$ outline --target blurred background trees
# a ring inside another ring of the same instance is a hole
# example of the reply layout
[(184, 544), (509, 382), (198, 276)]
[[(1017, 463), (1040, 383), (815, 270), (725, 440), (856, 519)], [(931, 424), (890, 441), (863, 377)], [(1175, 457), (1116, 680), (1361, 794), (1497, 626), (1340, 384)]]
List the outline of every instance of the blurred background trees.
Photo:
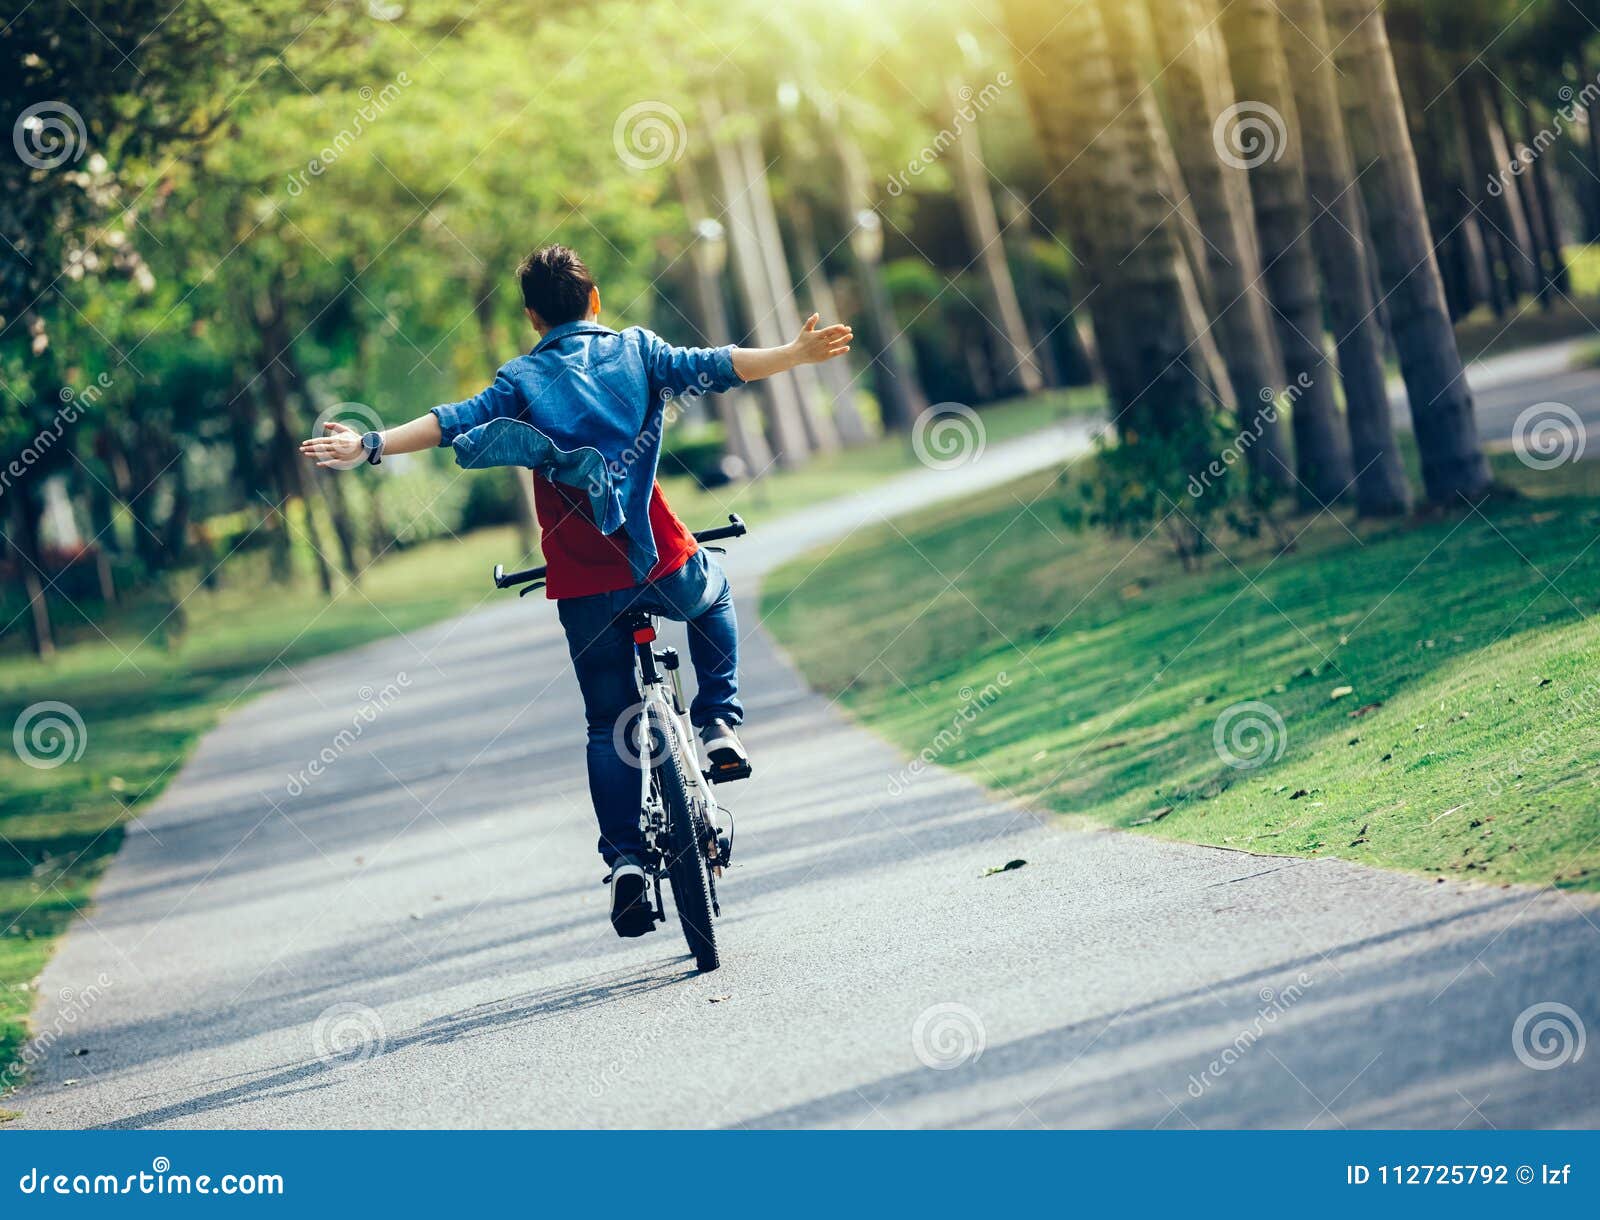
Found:
[[(1106, 460), (1098, 520), (1125, 525), (1181, 508), (1196, 523), (1222, 510), (1406, 512), (1413, 499), (1389, 415), (1386, 369), (1403, 377), (1420, 454), (1421, 498), (1450, 507), (1489, 490), (1452, 322), (1584, 309), (1581, 246), (1600, 237), (1600, 36), (1592, 0), (1098, 0), (1067, 6), (1042, 0), (825, 1), (801, 19), (749, 2), (452, 5), (439, 0), (337, 0), (321, 12), (281, 0), (33, 2), (0, 29), (0, 83), (16, 154), (0, 158), (0, 448), (7, 622), (47, 653), (53, 613), (93, 614), (129, 587), (225, 578), (236, 557), (258, 555), (270, 576), (338, 590), (395, 547), (489, 523), (517, 522), (533, 547), (526, 483), (507, 471), (463, 482), (444, 454), (388, 464), (374, 478), (340, 479), (297, 462), (292, 445), (322, 418), (381, 427), (474, 392), (531, 342), (511, 271), (526, 250), (557, 239), (580, 249), (600, 279), (608, 323), (648, 325), (679, 343), (783, 342), (811, 310), (851, 318), (861, 339), (849, 360), (685, 407), (663, 467), (730, 490), (911, 428), (931, 403), (988, 404), (1099, 381), (1120, 445)], [(1228, 484), (1195, 497), (1191, 477), (1230, 448), (1249, 458)]]

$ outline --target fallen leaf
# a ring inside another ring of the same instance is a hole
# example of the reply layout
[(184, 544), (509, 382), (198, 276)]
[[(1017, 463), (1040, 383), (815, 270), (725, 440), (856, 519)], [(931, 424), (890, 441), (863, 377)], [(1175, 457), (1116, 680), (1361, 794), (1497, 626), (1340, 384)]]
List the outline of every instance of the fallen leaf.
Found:
[(1173, 811), (1174, 806), (1168, 805), (1160, 808), (1148, 815), (1132, 822), (1129, 826), (1140, 826), (1154, 823), (1162, 819)]
[(1098, 744), (1092, 752), (1097, 753), (1125, 746), (1127, 743), (1126, 739), (1116, 739)]
[(1359, 718), (1383, 706), (1383, 701), (1376, 701), (1354, 709), (1347, 714), (1351, 718)]
[(1336, 700), (1344, 697), (1353, 694), (1353, 687), (1346, 685), (1334, 688), (1330, 694), (1330, 699)]
[(732, 998), (730, 994), (723, 994), (723, 995), (708, 997), (708, 1003), (716, 1004), (724, 1002)]
[(1017, 870), (1024, 866), (1028, 862), (1024, 859), (1012, 859), (1002, 866), (986, 869), (982, 875), (986, 877), (1000, 873)]
[(1553, 680), (1549, 678), (1542, 678), (1537, 685), (1541, 687), (1546, 686), (1551, 684)]
[(1305, 789), (1299, 789), (1292, 793), (1289, 799), (1295, 800), (1309, 795), (1309, 790)]

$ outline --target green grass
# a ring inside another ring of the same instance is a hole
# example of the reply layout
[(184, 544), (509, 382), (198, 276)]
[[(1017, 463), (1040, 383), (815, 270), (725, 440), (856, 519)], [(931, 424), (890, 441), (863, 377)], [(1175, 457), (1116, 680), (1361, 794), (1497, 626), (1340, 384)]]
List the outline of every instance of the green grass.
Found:
[[(464, 612), (492, 596), (487, 573), (495, 560), (516, 560), (513, 531), (503, 528), (423, 545), (390, 556), (364, 573), (360, 586), (324, 600), (304, 573), (298, 586), (268, 585), (261, 555), (238, 555), (220, 570), (218, 588), (197, 588), (195, 572), (90, 622), (75, 608), (52, 606), (61, 652), (45, 664), (22, 652), (24, 630), (17, 624), (0, 659), (0, 725), (12, 726), (26, 707), (47, 700), (67, 703), (82, 717), (87, 739), (80, 759), (49, 769), (30, 768), (11, 749), (0, 753), (0, 1073), (25, 1040), (33, 985), (57, 938), (90, 898), (94, 883), (120, 842), (122, 822), (159, 795), (198, 738), (239, 701), (282, 677), (285, 666)], [(682, 477), (662, 477), (676, 511), (694, 528), (717, 524), (728, 510), (765, 522), (832, 496), (859, 490), (916, 463), (904, 438), (887, 439), (740, 487), (704, 492)], [(1063, 415), (1099, 405), (1097, 390), (1042, 395), (985, 409), (983, 416), (990, 441), (1028, 433)], [(182, 598), (184, 629), (176, 632), (168, 611)]]
[(1573, 246), (1567, 250), (1571, 283), (1570, 297), (1552, 295), (1548, 309), (1532, 299), (1525, 300), (1504, 317), (1496, 317), (1487, 306), (1481, 306), (1455, 325), (1457, 340), (1463, 356), (1469, 361), (1526, 347), (1595, 334), (1600, 325), (1600, 248)]
[[(1410, 522), (1347, 527), (1324, 516), (1289, 551), (1228, 540), (1199, 573), (1185, 574), (1159, 542), (1068, 532), (1061, 520), (1067, 489), (1044, 475), (856, 537), (824, 560), (805, 556), (772, 575), (765, 586), (765, 617), (816, 686), (899, 746), (1073, 821), (1265, 853), (1328, 856), (1452, 877), (1600, 890), (1600, 638), (1585, 620), (1600, 599), (1600, 462), (1536, 474), (1501, 458), (1498, 473), (1528, 497)], [(1213, 741), (1224, 710), (1258, 700), (1282, 720), (1282, 754), (1251, 770), (1227, 765)], [(915, 785), (915, 768), (884, 779), (885, 789)]]

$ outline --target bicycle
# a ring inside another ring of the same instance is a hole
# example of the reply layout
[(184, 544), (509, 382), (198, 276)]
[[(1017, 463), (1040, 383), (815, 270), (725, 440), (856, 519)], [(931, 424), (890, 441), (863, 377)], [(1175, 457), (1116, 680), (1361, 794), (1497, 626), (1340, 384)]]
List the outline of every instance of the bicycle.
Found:
[[(721, 914), (716, 885), (731, 857), (733, 819), (730, 812), (728, 831), (715, 827), (715, 812), (728, 813), (714, 798), (711, 785), (749, 777), (751, 769), (747, 761), (704, 770), (700, 767), (679, 678), (680, 659), (674, 647), (658, 647), (655, 619), (643, 611), (631, 611), (622, 620), (634, 643), (635, 677), (640, 698), (624, 731), (635, 744), (641, 777), (641, 813), (645, 852), (641, 864), (651, 881), (655, 922), (666, 922), (661, 881), (668, 880), (684, 937), (700, 971), (709, 972), (720, 967), (720, 953), (714, 920)], [(519, 597), (544, 586), (545, 566), (508, 573), (497, 563), (492, 572), (496, 589), (523, 585)], [(704, 544), (743, 536), (748, 529), (738, 514), (729, 514), (729, 525), (693, 533), (697, 542)]]

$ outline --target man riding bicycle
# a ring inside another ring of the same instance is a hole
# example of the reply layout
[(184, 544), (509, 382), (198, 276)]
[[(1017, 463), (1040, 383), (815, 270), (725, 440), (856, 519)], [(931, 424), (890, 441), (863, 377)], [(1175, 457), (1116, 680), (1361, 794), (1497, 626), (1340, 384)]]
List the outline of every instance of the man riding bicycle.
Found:
[(400, 427), (361, 434), (337, 422), (299, 448), (320, 466), (340, 469), (449, 443), (463, 469), (511, 465), (531, 468), (549, 597), (556, 600), (585, 705), (589, 786), (600, 829), (599, 850), (612, 872), (611, 922), (620, 936), (639, 936), (655, 927), (641, 864), (639, 781), (636, 764), (619, 752), (620, 726), (637, 700), (631, 638), (620, 622), (632, 610), (686, 622), (698, 688), (690, 713), (712, 767), (748, 761), (735, 730), (744, 718), (738, 696), (738, 632), (729, 581), (713, 556), (701, 549), (668, 504), (655, 478), (668, 402), (681, 395), (715, 393), (848, 352), (853, 332), (844, 324), (819, 328), (814, 314), (791, 343), (773, 348), (675, 348), (643, 327), (618, 332), (598, 324), (601, 295), (582, 259), (565, 246), (551, 245), (528, 255), (517, 268), (526, 315), (540, 339), (532, 350), (502, 366), (490, 386), (466, 401), (438, 406)]

